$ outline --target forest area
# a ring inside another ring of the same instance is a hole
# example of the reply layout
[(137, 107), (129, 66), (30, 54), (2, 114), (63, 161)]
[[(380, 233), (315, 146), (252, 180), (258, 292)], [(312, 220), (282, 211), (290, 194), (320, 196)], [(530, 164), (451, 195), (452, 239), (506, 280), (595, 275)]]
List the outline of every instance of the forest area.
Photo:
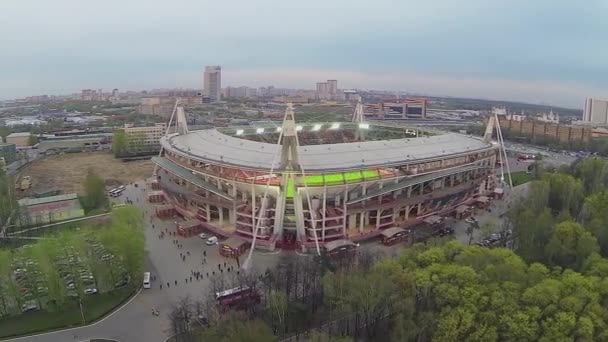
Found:
[[(321, 257), (313, 258), (283, 257), (277, 268), (249, 277), (241, 276), (215, 285), (214, 290), (230, 285), (246, 284), (257, 288), (265, 299), (262, 306), (249, 306), (239, 313), (218, 311), (211, 293), (198, 299), (185, 298), (175, 305), (170, 315), (176, 341), (297, 341), (296, 337), (308, 341), (608, 341), (608, 311), (604, 303), (608, 300), (608, 230), (608, 162), (598, 159), (579, 160), (568, 169), (538, 171), (530, 185), (529, 197), (512, 210), (506, 224), (514, 233), (513, 249), (469, 246), (447, 239), (434, 239), (424, 244), (415, 244), (392, 258), (360, 252), (354, 259), (336, 261)], [(204, 317), (204, 323), (192, 325), (197, 317)]]

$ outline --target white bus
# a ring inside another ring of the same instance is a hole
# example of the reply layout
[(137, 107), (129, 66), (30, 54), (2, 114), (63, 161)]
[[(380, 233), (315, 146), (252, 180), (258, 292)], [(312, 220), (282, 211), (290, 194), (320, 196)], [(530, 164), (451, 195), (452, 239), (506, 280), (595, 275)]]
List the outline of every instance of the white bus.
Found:
[(150, 289), (151, 287), (150, 281), (151, 277), (151, 276), (150, 272), (145, 272), (144, 275), (143, 284), (143, 288), (146, 289)]

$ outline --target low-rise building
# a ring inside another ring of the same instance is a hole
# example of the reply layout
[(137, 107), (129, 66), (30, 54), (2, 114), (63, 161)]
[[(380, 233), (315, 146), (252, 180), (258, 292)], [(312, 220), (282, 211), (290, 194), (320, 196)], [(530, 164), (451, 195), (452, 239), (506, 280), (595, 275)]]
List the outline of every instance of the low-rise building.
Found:
[(77, 218), (84, 216), (84, 209), (82, 209), (80, 202), (76, 193), (67, 194), (38, 198), (25, 198), (18, 201), (19, 206), (21, 207), (20, 224), (23, 226), (37, 225)]
[(153, 126), (139, 126), (139, 127), (128, 125), (123, 128), (126, 138), (126, 149), (129, 155), (146, 154), (153, 152), (158, 152), (160, 148), (160, 139), (166, 132), (167, 128), (167, 124), (163, 123), (157, 123)]
[(17, 159), (16, 156), (16, 145), (12, 143), (0, 143), (0, 157), (5, 159), (4, 160), (4, 161), (7, 165), (13, 162)]
[(309, 98), (302, 96), (276, 96), (273, 98), (273, 102), (286, 103), (302, 104), (307, 103), (309, 102)]
[(427, 98), (406, 98), (404, 99), (400, 99), (384, 100), (377, 104), (366, 104), (364, 110), (366, 118), (367, 117), (384, 120), (385, 119), (409, 119), (413, 118), (426, 119), (427, 115)]
[(170, 117), (175, 103), (175, 99), (171, 97), (150, 97), (146, 98), (142, 98), (140, 104), (137, 108), (137, 113), (145, 115), (152, 115), (164, 117)]
[(592, 137), (592, 128), (588, 126), (578, 126), (559, 124), (529, 120), (513, 120), (506, 116), (499, 116), (500, 125), (502, 129), (508, 131), (515, 136), (521, 135), (519, 136), (540, 137), (565, 142), (589, 142)]
[(19, 133), (13, 133), (9, 134), (6, 138), (6, 143), (12, 144), (16, 145), (17, 148), (22, 147), (26, 147), (30, 146), (31, 140), (31, 135), (33, 135), (29, 132), (21, 132)]

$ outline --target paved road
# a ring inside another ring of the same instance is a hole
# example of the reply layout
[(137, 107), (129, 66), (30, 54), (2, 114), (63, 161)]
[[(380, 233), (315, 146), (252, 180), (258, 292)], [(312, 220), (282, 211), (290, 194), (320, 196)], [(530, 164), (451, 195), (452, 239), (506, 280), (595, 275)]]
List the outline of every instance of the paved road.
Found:
[[(501, 230), (503, 219), (501, 215), (505, 214), (513, 205), (526, 196), (529, 186), (529, 182), (518, 186), (506, 192), (502, 200), (494, 200), (489, 207), (490, 211), (487, 210), (477, 209), (473, 215), (478, 220), (480, 227), (486, 224), (490, 224), (494, 228), (493, 232), (497, 232)], [(455, 238), (465, 244), (469, 244), (469, 237), (466, 232), (469, 224), (462, 220), (458, 220), (451, 218), (448, 223), (455, 229)], [(477, 229), (473, 231), (473, 238), (471, 243), (475, 243), (482, 240), (482, 232)]]
[[(156, 277), (151, 289), (143, 290), (126, 305), (107, 318), (91, 326), (15, 339), (9, 341), (45, 342), (68, 341), (84, 341), (96, 338), (107, 338), (131, 342), (144, 342), (164, 341), (170, 334), (170, 325), (167, 316), (172, 304), (183, 297), (201, 298), (210, 292), (210, 279), (212, 272), (218, 273), (218, 264), (230, 266), (234, 266), (235, 272), (237, 268), (234, 262), (219, 255), (217, 246), (206, 246), (203, 240), (197, 237), (187, 239), (165, 235), (162, 240), (159, 236), (161, 231), (174, 231), (176, 219), (162, 220), (155, 218), (150, 219), (153, 207), (145, 201), (145, 190), (143, 182), (139, 182), (138, 187), (128, 186), (126, 191), (115, 201), (130, 200), (143, 211), (146, 227), (145, 232), (148, 255), (145, 267)], [(484, 211), (476, 215), (481, 224), (496, 219), (498, 213), (507, 210), (507, 204), (525, 194), (526, 184), (506, 193), (504, 201), (497, 201), (491, 205), (496, 209), (489, 213)], [(259, 270), (274, 266), (278, 260), (279, 254), (288, 252), (265, 253), (255, 251), (253, 261), (253, 267)], [(376, 241), (363, 244), (363, 248), (388, 254), (398, 253), (402, 245), (386, 247)], [(468, 243), (465, 222), (453, 222), (457, 238), (464, 243)], [(190, 281), (191, 271), (200, 271), (204, 275), (203, 279)], [(152, 308), (160, 310), (160, 316), (152, 316)], [(479, 239), (480, 232), (476, 230), (474, 242)], [(172, 241), (175, 239), (184, 247), (180, 248)], [(180, 257), (180, 253), (187, 254), (185, 261)], [(207, 257), (202, 257), (205, 250)]]
[[(156, 277), (151, 289), (143, 290), (130, 302), (112, 315), (94, 325), (85, 327), (15, 339), (9, 341), (45, 342), (68, 341), (84, 341), (96, 338), (108, 338), (131, 342), (146, 342), (163, 341), (170, 335), (170, 325), (167, 316), (172, 304), (183, 297), (200, 298), (210, 292), (210, 278), (206, 277), (207, 273), (225, 274), (217, 270), (220, 263), (225, 273), (229, 274), (224, 266), (234, 266), (235, 272), (237, 268), (234, 262), (219, 255), (218, 246), (206, 246), (203, 240), (197, 237), (186, 239), (178, 237), (170, 237), (166, 234), (164, 239), (159, 238), (160, 231), (174, 231), (176, 219), (162, 220), (152, 217), (152, 206), (145, 199), (144, 182), (138, 182), (138, 187), (128, 186), (121, 196), (112, 200), (119, 202), (130, 200), (144, 212), (146, 247), (148, 251), (146, 270)], [(261, 270), (275, 265), (281, 252), (267, 253), (255, 251), (253, 259), (253, 267)], [(202, 279), (190, 281), (191, 271), (200, 271), (206, 276)], [(160, 316), (152, 315), (152, 308), (159, 310)], [(177, 248), (172, 239), (177, 239), (182, 248)], [(186, 254), (190, 253), (183, 262), (179, 253)], [(203, 251), (206, 251), (206, 264), (203, 265)], [(170, 287), (166, 286), (169, 281)]]

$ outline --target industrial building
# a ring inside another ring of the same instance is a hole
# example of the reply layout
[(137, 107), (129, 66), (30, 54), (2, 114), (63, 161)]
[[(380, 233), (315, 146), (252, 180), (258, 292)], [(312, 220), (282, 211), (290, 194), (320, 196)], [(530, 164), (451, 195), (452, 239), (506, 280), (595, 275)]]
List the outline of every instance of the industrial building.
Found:
[(364, 116), (370, 119), (388, 120), (427, 119), (427, 98), (407, 98), (405, 99), (400, 99), (384, 100), (377, 104), (366, 104)]
[(30, 146), (31, 144), (31, 138), (32, 134), (29, 132), (22, 132), (18, 133), (13, 133), (9, 134), (6, 138), (6, 143), (12, 144), (16, 145), (17, 148), (21, 148)]
[(171, 114), (174, 106), (175, 100), (173, 97), (148, 97), (140, 99), (140, 104), (137, 108), (137, 114), (159, 116), (168, 118)]
[(6, 165), (7, 165), (13, 162), (17, 159), (16, 149), (16, 145), (13, 143), (1, 143), (0, 141), (0, 158), (3, 158)]
[(536, 121), (534, 120), (513, 120), (506, 116), (499, 116), (500, 125), (503, 130), (508, 131), (511, 135), (516, 136), (540, 137), (563, 142), (589, 142), (593, 135), (593, 128), (586, 126), (577, 126)]
[(393, 227), (405, 227), (425, 222), (436, 223), (438, 215), (449, 215), (459, 206), (474, 203), (478, 197), (492, 194), (496, 189), (495, 169), (498, 145), (487, 136), (480, 138), (452, 133), (427, 132), (405, 126), (363, 122), (341, 123), (295, 123), (292, 105), (288, 104), (282, 126), (231, 127), (189, 131), (183, 116), (177, 113), (177, 131), (160, 139), (164, 155), (152, 159), (157, 166), (155, 185), (171, 205), (170, 209), (189, 220), (199, 220), (204, 228), (224, 237), (237, 237), (245, 241), (254, 241), (256, 247), (272, 250), (276, 248), (317, 248), (336, 240), (357, 241), (379, 236), (383, 230)]
[(25, 198), (18, 201), (19, 206), (21, 207), (20, 218), (20, 224), (23, 226), (38, 225), (82, 217), (84, 216), (84, 209), (82, 209), (80, 202), (76, 193), (67, 194), (52, 196), (37, 198)]

